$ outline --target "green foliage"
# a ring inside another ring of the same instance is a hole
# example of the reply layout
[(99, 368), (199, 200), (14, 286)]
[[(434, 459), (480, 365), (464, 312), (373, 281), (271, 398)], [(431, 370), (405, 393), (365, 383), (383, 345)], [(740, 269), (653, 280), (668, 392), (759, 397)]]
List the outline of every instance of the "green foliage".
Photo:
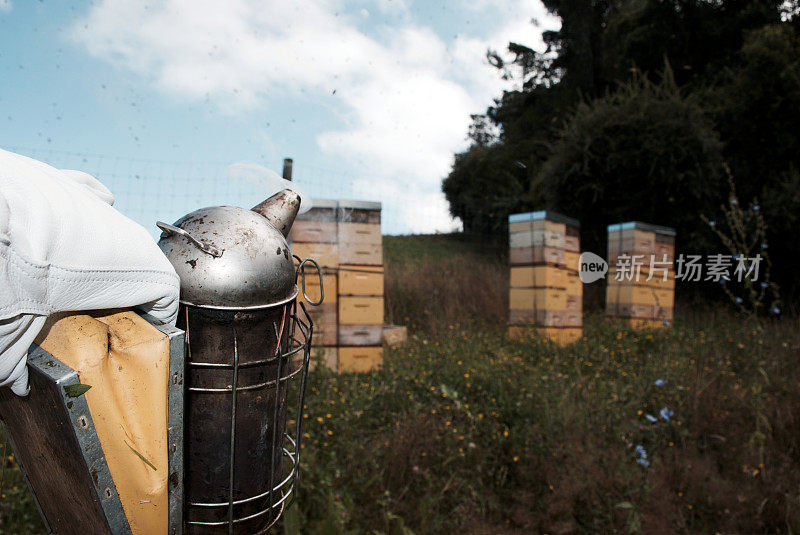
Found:
[(658, 76), (666, 57), (676, 70), (675, 77), (679, 85), (698, 87), (715, 80), (730, 66), (742, 45), (747, 31), (780, 21), (780, 10), (783, 0), (742, 1), (738, 0), (709, 1), (705, 0), (625, 0), (616, 4), (602, 35), (602, 63), (605, 75), (610, 80), (626, 80), (634, 72), (645, 73), (652, 77)]
[[(773, 247), (774, 275), (788, 297), (800, 296), (800, 285), (792, 271), (792, 259), (800, 255), (800, 242), (793, 237), (800, 206), (797, 190), (800, 158), (800, 46), (800, 3), (796, 0), (620, 0), (546, 0), (545, 7), (563, 21), (560, 30), (543, 33), (546, 50), (540, 53), (522, 43), (509, 43), (507, 58), (491, 50), (487, 56), (503, 78), (516, 81), (518, 89), (506, 92), (474, 120), (470, 136), (476, 144), (455, 158), (453, 168), (443, 185), (453, 215), (461, 218), (466, 232), (503, 235), (507, 213), (550, 208), (581, 219), (583, 229), (595, 232), (582, 237), (585, 246), (602, 247), (602, 228), (591, 225), (655, 217), (648, 222), (678, 226), (680, 250), (704, 254), (713, 237), (701, 228), (699, 212), (726, 202), (725, 186), (719, 187), (719, 166), (723, 159), (731, 165), (743, 203), (759, 197), (768, 208), (768, 236)], [(572, 199), (565, 185), (580, 177), (581, 199)], [(627, 192), (612, 193), (636, 173), (641, 178)], [(642, 133), (646, 137), (644, 146), (628, 144)], [(615, 126), (598, 124), (600, 117), (616, 120)], [(631, 193), (627, 202), (612, 204), (615, 198)], [(631, 107), (638, 102), (647, 106), (643, 114)], [(628, 122), (614, 114), (630, 112)], [(592, 123), (600, 129), (597, 133), (586, 132)], [(658, 124), (643, 124), (642, 116)], [(583, 149), (576, 142), (592, 143)]]
[(757, 328), (761, 328), (760, 316), (764, 314), (780, 314), (780, 300), (778, 286), (771, 279), (772, 264), (770, 259), (765, 221), (757, 200), (745, 209), (739, 201), (730, 172), (726, 167), (731, 193), (728, 205), (720, 208), (725, 217), (724, 227), (715, 221), (702, 217), (734, 258), (741, 257), (745, 259), (758, 258), (758, 269), (753, 276), (736, 276), (723, 284), (723, 290), (735, 305)]
[(642, 77), (637, 77), (606, 96), (580, 105), (569, 119), (554, 146), (552, 155), (532, 184), (531, 189), (541, 191), (547, 206), (579, 219), (584, 230), (583, 243), (586, 250), (603, 250), (604, 232), (607, 224), (628, 220), (655, 222), (676, 228), (681, 240), (697, 246), (707, 234), (699, 215), (711, 211), (719, 204), (716, 200), (721, 185), (722, 143), (696, 98), (683, 96), (672, 78), (671, 70), (667, 67), (660, 83), (655, 84)]
[(21, 471), (20, 465), (16, 462), (4, 432), (0, 430), (0, 472), (0, 535), (34, 534), (45, 533), (38, 512)]
[(748, 33), (738, 59), (725, 83), (712, 91), (709, 96), (713, 116), (726, 143), (725, 156), (736, 178), (740, 199), (744, 202), (750, 202), (756, 197), (763, 199), (769, 226), (768, 236), (773, 247), (776, 280), (780, 281), (787, 295), (797, 295), (800, 287), (796, 280), (792, 259), (800, 256), (800, 245), (794, 236), (800, 204), (797, 171), (800, 167), (800, 134), (797, 127), (800, 122), (800, 36), (791, 26), (774, 24)]
[(500, 234), (506, 229), (505, 224), (509, 211), (521, 207), (527, 181), (524, 164), (507, 167), (503, 164), (508, 156), (508, 151), (504, 145), (474, 145), (466, 152), (456, 155), (453, 170), (443, 183), (442, 189), (450, 204), (450, 214), (464, 221), (464, 232), (478, 234), (487, 233)]
[[(795, 363), (800, 334), (795, 320), (765, 321), (761, 330), (751, 328), (744, 315), (683, 309), (670, 330), (636, 332), (598, 316), (586, 317), (585, 339), (564, 349), (538, 339), (508, 341), (501, 323), (505, 311), (486, 311), (484, 324), (470, 321), (413, 331), (408, 345), (387, 350), (384, 369), (366, 374), (334, 374), (320, 368), (310, 375), (299, 499), (291, 533), (511, 533), (796, 532), (800, 525), (800, 469), (799, 370)], [(448, 253), (472, 269), (452, 272), (458, 286), (473, 287), (468, 273), (483, 264), (499, 269), (471, 243), (459, 243), (454, 236), (395, 237), (386, 241), (387, 280), (395, 269), (413, 265), (431, 295), (442, 281), (428, 276)], [(403, 311), (416, 318), (425, 316), (432, 302), (423, 298)], [(646, 450), (649, 467), (637, 463), (637, 445)], [(399, 317), (392, 300), (387, 302), (389, 317)]]
[[(798, 449), (794, 403), (799, 403), (794, 348), (799, 341), (794, 322), (766, 323), (764, 333), (752, 330), (740, 316), (704, 314), (678, 318), (671, 330), (634, 332), (594, 315), (587, 323), (585, 340), (564, 349), (539, 340), (508, 341), (501, 331), (456, 328), (412, 338), (408, 346), (387, 350), (384, 370), (367, 374), (336, 374), (317, 369), (310, 377), (301, 472), (301, 492), (297, 503), (300, 533), (586, 533), (671, 531), (747, 533), (784, 531), (800, 527)], [(645, 448), (651, 466), (637, 464), (636, 445)], [(667, 419), (660, 414), (665, 408), (674, 413)]]
[[(503, 325), (507, 316), (507, 300), (508, 271), (506, 262), (499, 257), (492, 248), (471, 240), (467, 241), (457, 235), (432, 235), (428, 236), (384, 236), (386, 321), (390, 323), (404, 325), (416, 331), (440, 331), (455, 325)], [(421, 308), (420, 303), (427, 303)]]
[(86, 393), (90, 388), (91, 390), (91, 385), (83, 384), (71, 384), (63, 387), (65, 392), (67, 396), (72, 398), (79, 397)]

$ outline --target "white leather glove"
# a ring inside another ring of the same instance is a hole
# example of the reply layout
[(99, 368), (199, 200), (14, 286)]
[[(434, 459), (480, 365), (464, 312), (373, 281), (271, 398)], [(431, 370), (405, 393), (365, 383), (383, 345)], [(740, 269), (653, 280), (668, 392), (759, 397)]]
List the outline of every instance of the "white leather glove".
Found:
[(163, 322), (174, 324), (178, 309), (179, 280), (172, 266), (146, 230), (114, 209), (112, 193), (90, 175), (79, 171), (61, 171), (41, 162), (0, 149), (0, 386), (9, 385), (17, 395), (28, 393), (27, 349), (41, 329), (47, 316), (55, 312), (89, 310), (138, 306)]

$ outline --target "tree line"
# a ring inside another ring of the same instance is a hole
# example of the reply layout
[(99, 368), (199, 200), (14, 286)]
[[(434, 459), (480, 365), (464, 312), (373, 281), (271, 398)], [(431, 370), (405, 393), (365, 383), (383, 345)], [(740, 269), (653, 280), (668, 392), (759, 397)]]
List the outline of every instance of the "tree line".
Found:
[(794, 259), (800, 258), (800, 242), (794, 235), (800, 212), (800, 0), (543, 0), (547, 9), (561, 19), (561, 29), (544, 33), (545, 51), (537, 51), (521, 43), (509, 43), (510, 62), (493, 50), (486, 55), (501, 77), (518, 82), (473, 120), (468, 135), (472, 145), (454, 157), (453, 167), (442, 185), (452, 215), (463, 220), (464, 232), (503, 236), (508, 214), (546, 208), (581, 220), (583, 250), (604, 251), (606, 224), (636, 220), (677, 228), (679, 252), (698, 253), (719, 252), (719, 245), (707, 221), (724, 220), (723, 209), (732, 202), (760, 210), (766, 221), (774, 278), (780, 282), (786, 297), (800, 293), (794, 274)]

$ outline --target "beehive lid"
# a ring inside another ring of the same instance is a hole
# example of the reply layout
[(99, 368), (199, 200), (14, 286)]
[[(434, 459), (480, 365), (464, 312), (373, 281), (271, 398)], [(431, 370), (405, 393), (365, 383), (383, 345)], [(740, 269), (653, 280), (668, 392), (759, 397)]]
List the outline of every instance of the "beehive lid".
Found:
[(349, 200), (341, 200), (337, 202), (339, 207), (345, 209), (356, 209), (361, 210), (380, 211), (382, 208), (382, 203), (373, 201)]
[(508, 218), (508, 223), (542, 220), (564, 223), (567, 225), (575, 227), (580, 227), (580, 222), (576, 219), (551, 211), (535, 211), (531, 212), (514, 214), (510, 214)]
[(608, 225), (607, 230), (609, 232), (616, 232), (633, 229), (652, 232), (665, 235), (673, 236), (677, 235), (675, 229), (668, 227), (661, 226), (635, 221), (620, 223)]
[(311, 209), (320, 208), (327, 208), (329, 209), (338, 207), (338, 201), (330, 199), (318, 199), (314, 198), (311, 202)]

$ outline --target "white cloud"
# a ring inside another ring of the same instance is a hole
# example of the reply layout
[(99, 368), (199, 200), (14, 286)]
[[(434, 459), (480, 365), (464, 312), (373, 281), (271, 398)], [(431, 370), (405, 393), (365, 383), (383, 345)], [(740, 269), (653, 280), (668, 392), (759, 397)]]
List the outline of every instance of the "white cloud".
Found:
[[(360, 184), (378, 196), (388, 210), (390, 203), (412, 206), (427, 202), (439, 214), (418, 220), (406, 209), (400, 215), (408, 229), (416, 231), (446, 230), (453, 227), (439, 185), (451, 165), (453, 152), (464, 148), (470, 113), (480, 113), (505, 86), (484, 58), (487, 47), (503, 50), (510, 39), (535, 46), (541, 34), (530, 22), (531, 17), (543, 17), (545, 12), (539, 0), (503, 0), (470, 7), (483, 22), (480, 34), (441, 37), (430, 28), (413, 23), (413, 14), (403, 1), (368, 0), (358, 7), (346, 9), (344, 0), (319, 0), (300, 4), (275, 0), (168, 0), (154, 7), (135, 0), (101, 0), (72, 28), (72, 37), (95, 56), (139, 75), (168, 94), (191, 99), (211, 98), (226, 113), (245, 113), (262, 105), (296, 98), (301, 88), (309, 100), (329, 94), (334, 87), (342, 108), (333, 109), (344, 125), (319, 134), (316, 141), (322, 151), (345, 159), (370, 178)], [(358, 27), (369, 23), (371, 11), (395, 16), (396, 26), (370, 28), (370, 35)]]
[(0, 12), (6, 13), (10, 12), (13, 8), (13, 4), (11, 0), (0, 0)]

